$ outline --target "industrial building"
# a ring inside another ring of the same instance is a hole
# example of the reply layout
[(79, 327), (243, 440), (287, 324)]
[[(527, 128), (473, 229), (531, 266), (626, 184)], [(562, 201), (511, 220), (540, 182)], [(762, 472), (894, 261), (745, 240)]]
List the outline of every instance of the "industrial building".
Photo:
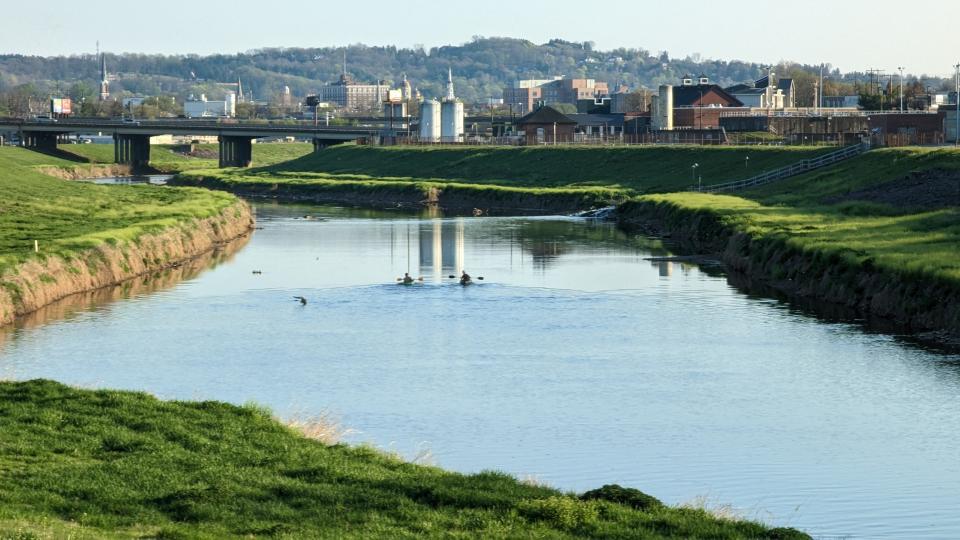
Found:
[(228, 117), (233, 118), (236, 114), (236, 95), (232, 92), (227, 92), (224, 101), (208, 101), (205, 95), (201, 94), (200, 99), (190, 99), (184, 102), (184, 113), (187, 118), (199, 118), (212, 117), (217, 118)]
[(463, 143), (465, 134), (464, 123), (465, 112), (463, 102), (456, 98), (452, 74), (452, 70), (448, 70), (447, 91), (442, 102), (431, 100), (423, 102), (420, 107), (420, 120), (419, 139), (423, 142)]
[(795, 107), (794, 87), (793, 80), (789, 78), (784, 78), (777, 80), (775, 73), (771, 72), (766, 76), (756, 81), (752, 85), (742, 84), (727, 88), (726, 91), (747, 107), (763, 109), (778, 110), (790, 109)]

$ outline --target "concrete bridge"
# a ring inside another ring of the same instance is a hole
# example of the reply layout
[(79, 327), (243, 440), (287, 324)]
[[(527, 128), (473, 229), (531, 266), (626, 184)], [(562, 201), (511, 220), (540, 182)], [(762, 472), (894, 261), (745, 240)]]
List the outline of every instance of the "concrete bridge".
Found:
[(40, 119), (0, 119), (0, 132), (17, 133), (24, 147), (45, 151), (56, 151), (59, 138), (68, 134), (89, 133), (112, 134), (115, 142), (115, 162), (141, 168), (150, 162), (150, 137), (160, 135), (217, 136), (219, 141), (219, 163), (221, 167), (246, 167), (252, 164), (252, 141), (257, 138), (272, 137), (293, 137), (312, 140), (315, 151), (340, 143), (362, 139), (378, 139), (384, 130), (378, 126), (365, 127), (343, 126), (316, 126), (306, 123), (242, 123), (231, 120), (210, 121), (169, 119), (155, 120), (138, 120), (82, 119), (77, 118), (60, 120)]

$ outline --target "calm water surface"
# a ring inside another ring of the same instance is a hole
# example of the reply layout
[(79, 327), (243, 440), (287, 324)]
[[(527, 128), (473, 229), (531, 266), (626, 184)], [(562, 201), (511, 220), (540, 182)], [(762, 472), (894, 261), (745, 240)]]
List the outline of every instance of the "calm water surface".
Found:
[[(863, 538), (960, 538), (960, 357), (924, 351), (885, 336), (867, 334), (852, 325), (821, 322), (768, 299), (750, 298), (696, 266), (644, 260), (665, 253), (653, 240), (627, 237), (610, 226), (563, 218), (440, 218), (321, 207), (259, 205), (259, 231), (237, 253), (209, 262), (210, 269), (121, 292), (127, 299), (60, 308), (46, 325), (28, 321), (0, 335), (0, 376), (24, 379), (43, 377), (83, 386), (140, 389), (168, 398), (257, 401), (285, 417), (329, 411), (360, 432), (351, 438), (412, 456), (426, 447), (440, 466), (463, 471), (500, 469), (572, 491), (613, 483), (634, 486), (675, 504), (705, 497), (713, 504), (732, 504), (750, 518), (802, 528), (815, 535)], [(464, 289), (447, 277), (463, 268), (486, 280)], [(394, 281), (408, 269), (425, 283), (407, 288)], [(303, 307), (292, 298), (302, 295), (310, 301)]]

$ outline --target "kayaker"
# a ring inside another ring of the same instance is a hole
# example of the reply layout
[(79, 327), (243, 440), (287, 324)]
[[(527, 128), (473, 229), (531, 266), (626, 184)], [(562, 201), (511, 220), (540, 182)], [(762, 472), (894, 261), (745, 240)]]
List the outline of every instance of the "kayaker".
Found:
[(410, 284), (414, 283), (415, 280), (408, 274), (410, 273), (405, 273), (402, 281), (404, 285), (405, 284)]
[(460, 284), (463, 285), (468, 285), (472, 284), (472, 280), (471, 276), (464, 271), (463, 270), (461, 278), (460, 279)]

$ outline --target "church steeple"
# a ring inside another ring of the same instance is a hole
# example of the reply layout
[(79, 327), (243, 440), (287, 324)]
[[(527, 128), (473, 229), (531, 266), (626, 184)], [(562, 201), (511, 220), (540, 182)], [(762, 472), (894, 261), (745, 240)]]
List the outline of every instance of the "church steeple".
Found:
[(100, 53), (100, 75), (101, 79), (100, 84), (100, 90), (99, 97), (100, 101), (106, 101), (109, 97), (110, 93), (109, 88), (109, 78), (106, 64), (105, 53)]
[(448, 68), (448, 75), (447, 88), (446, 99), (450, 101), (454, 101), (456, 99), (452, 75), (452, 68)]

